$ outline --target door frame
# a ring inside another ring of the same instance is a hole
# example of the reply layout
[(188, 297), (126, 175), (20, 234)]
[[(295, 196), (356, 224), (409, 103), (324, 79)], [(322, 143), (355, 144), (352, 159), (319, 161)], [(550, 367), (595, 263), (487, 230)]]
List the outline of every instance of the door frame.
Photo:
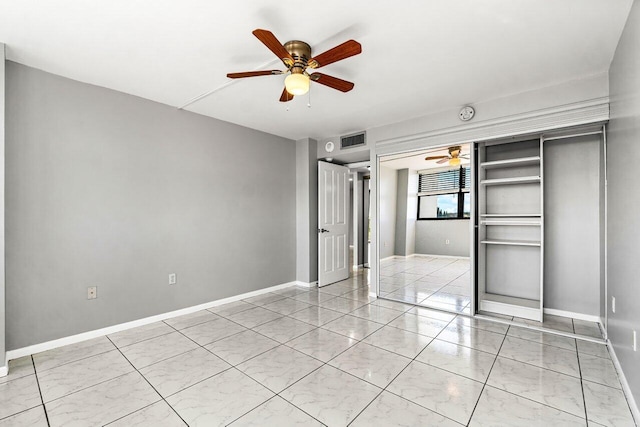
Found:
[[(351, 267), (349, 261), (349, 226), (350, 216), (349, 189), (348, 179), (351, 174), (348, 167), (335, 163), (322, 160), (318, 160), (318, 186), (317, 227), (318, 243), (317, 241), (318, 253), (318, 287), (326, 286), (347, 279), (351, 276)], [(329, 232), (329, 236), (336, 232), (336, 229), (344, 229), (344, 239), (343, 256), (344, 268), (336, 267), (338, 260), (335, 250), (337, 246), (334, 243), (336, 235), (338, 239), (343, 236), (342, 232), (333, 235), (332, 246), (332, 270), (329, 272), (323, 272), (325, 254), (323, 252), (323, 240), (325, 240), (322, 233)], [(327, 171), (331, 173), (332, 178), (331, 185), (331, 204), (332, 208), (331, 217), (331, 224), (324, 224), (322, 210), (326, 191), (321, 191), (322, 186), (326, 190), (323, 183), (322, 168), (323, 163), (328, 168)], [(334, 178), (344, 175), (344, 186), (342, 189), (344, 199), (342, 203), (344, 210), (344, 217), (341, 222), (336, 222), (336, 214), (339, 210), (338, 198), (342, 192), (338, 191), (342, 184)], [(337, 280), (333, 277), (327, 278), (327, 274), (331, 276), (342, 276), (342, 270), (346, 270), (346, 277)], [(324, 229), (325, 226), (332, 228)]]
[[(351, 264), (352, 271), (358, 271), (359, 268), (364, 268), (364, 264), (359, 264), (358, 254), (361, 246), (365, 243), (363, 238), (367, 235), (367, 230), (365, 229), (363, 223), (363, 234), (361, 237), (358, 231), (360, 225), (359, 216), (362, 213), (364, 221), (364, 178), (362, 181), (362, 186), (359, 186), (358, 176), (359, 172), (356, 170), (371, 166), (369, 160), (361, 162), (351, 163), (343, 165), (350, 169), (349, 173), (353, 184), (353, 199), (351, 205), (351, 213), (353, 244), (353, 253), (354, 257), (352, 265)], [(366, 251), (366, 247), (362, 247), (363, 251)]]

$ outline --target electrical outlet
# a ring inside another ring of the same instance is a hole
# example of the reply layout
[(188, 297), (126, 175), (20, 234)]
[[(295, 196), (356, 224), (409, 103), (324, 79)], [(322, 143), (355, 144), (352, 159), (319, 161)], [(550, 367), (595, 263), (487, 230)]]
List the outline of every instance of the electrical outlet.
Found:
[(446, 245), (449, 245), (450, 244), (450, 240), (448, 239), (446, 239), (445, 242)]
[(169, 275), (169, 285), (175, 285), (177, 282), (177, 277), (176, 273), (172, 273), (170, 274)]
[(92, 286), (94, 287), (88, 287), (87, 290), (87, 299), (96, 299), (97, 297), (97, 286)]
[(616, 301), (615, 297), (612, 296), (612, 301), (611, 305), (612, 309), (612, 313), (615, 313), (616, 311)]
[(637, 334), (635, 330), (633, 332), (633, 348), (634, 352), (637, 351)]

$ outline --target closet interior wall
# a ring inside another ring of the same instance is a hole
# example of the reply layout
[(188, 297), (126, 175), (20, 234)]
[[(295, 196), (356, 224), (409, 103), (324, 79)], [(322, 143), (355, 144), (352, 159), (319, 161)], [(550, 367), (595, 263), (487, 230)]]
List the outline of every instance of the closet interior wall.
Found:
[(478, 311), (521, 317), (542, 322), (543, 312), (604, 322), (605, 287), (604, 272), (604, 148), (603, 127), (584, 130), (538, 135), (527, 138), (480, 142), (475, 144), (476, 162), (476, 199), (477, 211), (475, 216), (477, 261), (476, 266), (476, 290)]

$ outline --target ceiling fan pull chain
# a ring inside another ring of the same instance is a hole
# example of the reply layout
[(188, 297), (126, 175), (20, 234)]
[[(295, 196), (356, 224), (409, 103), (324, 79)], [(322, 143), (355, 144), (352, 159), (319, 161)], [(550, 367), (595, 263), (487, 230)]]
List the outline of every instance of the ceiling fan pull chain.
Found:
[(310, 108), (311, 108), (311, 87), (308, 92), (308, 102), (307, 107)]

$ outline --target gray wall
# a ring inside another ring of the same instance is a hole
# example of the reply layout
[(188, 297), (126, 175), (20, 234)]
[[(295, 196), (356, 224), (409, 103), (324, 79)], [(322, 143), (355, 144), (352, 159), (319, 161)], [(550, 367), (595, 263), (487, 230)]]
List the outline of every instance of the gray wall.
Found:
[(616, 296), (616, 314), (611, 312), (609, 300), (608, 334), (632, 391), (636, 401), (640, 403), (640, 351), (634, 353), (631, 346), (632, 329), (640, 333), (640, 311), (637, 306), (640, 296), (640, 234), (640, 201), (636, 184), (637, 170), (640, 160), (640, 54), (640, 3), (636, 1), (633, 5), (609, 71), (611, 106), (611, 118), (608, 129), (607, 166), (608, 194), (608, 269), (608, 289), (609, 297)]
[(296, 142), (296, 274), (296, 280), (307, 283), (315, 282), (317, 278), (318, 248), (317, 232), (318, 194), (317, 190), (318, 186), (317, 143), (314, 139), (307, 138)]
[(364, 188), (363, 192), (364, 200), (364, 204), (363, 215), (365, 220), (363, 234), (364, 232), (364, 240), (365, 246), (363, 249), (363, 264), (370, 264), (369, 256), (370, 258), (368, 241), (369, 237), (369, 227), (375, 228), (373, 224), (369, 224), (370, 208), (370, 187), (371, 179), (364, 179)]
[(380, 242), (379, 257), (383, 259), (394, 255), (395, 245), (396, 206), (397, 200), (396, 192), (397, 190), (397, 175), (396, 170), (380, 166), (380, 206), (379, 210), (380, 214), (379, 222), (380, 226), (380, 235), (378, 241)]
[[(441, 255), (465, 257), (470, 257), (470, 243), (471, 239), (470, 220), (464, 219), (462, 220), (421, 220), (416, 222), (416, 253), (420, 254)], [(450, 242), (448, 245), (444, 242), (448, 239)]]
[(415, 253), (416, 232), (417, 208), (418, 176), (416, 172), (405, 168), (397, 170), (396, 208), (395, 243), (395, 255), (406, 256), (411, 255)]
[[(358, 184), (350, 180), (349, 183), (349, 205), (352, 211), (349, 217), (348, 226), (348, 242), (349, 246), (354, 246), (354, 229), (355, 219), (353, 214), (354, 198), (354, 186)], [(350, 173), (349, 175), (352, 180), (352, 176)]]
[(406, 256), (407, 255), (407, 203), (408, 189), (409, 169), (400, 169), (396, 171), (397, 186), (396, 184), (396, 211), (395, 234), (395, 255)]
[[(17, 348), (284, 283), (295, 279), (296, 147), (292, 141), (106, 89), (88, 85), (8, 62), (7, 67), (7, 119), (6, 146), (7, 348)], [(98, 286), (98, 299), (86, 300), (87, 286)], [(168, 286), (168, 273), (177, 273), (178, 285)]]
[(6, 348), (5, 335), (5, 228), (5, 181), (5, 90), (5, 45), (0, 42), (0, 170), (0, 267), (0, 368), (6, 366), (5, 353)]
[(549, 308), (591, 315), (600, 316), (601, 275), (600, 213), (604, 195), (600, 193), (601, 181), (600, 171), (601, 165), (600, 153), (602, 144), (600, 135), (591, 136), (546, 142), (544, 144), (544, 212), (545, 230), (544, 253), (545, 260), (544, 279), (544, 307)]
[(418, 176), (417, 171), (409, 170), (408, 181), (407, 210), (407, 217), (406, 222), (407, 226), (406, 233), (406, 249), (407, 255), (416, 254), (416, 226), (417, 220), (418, 198), (417, 194), (418, 192)]
[(354, 184), (357, 189), (355, 193), (357, 196), (357, 218), (353, 218), (357, 223), (358, 252), (356, 262), (353, 263), (359, 266), (364, 264), (364, 255), (366, 248), (365, 220), (364, 213), (364, 177), (363, 173), (357, 173), (357, 179)]

